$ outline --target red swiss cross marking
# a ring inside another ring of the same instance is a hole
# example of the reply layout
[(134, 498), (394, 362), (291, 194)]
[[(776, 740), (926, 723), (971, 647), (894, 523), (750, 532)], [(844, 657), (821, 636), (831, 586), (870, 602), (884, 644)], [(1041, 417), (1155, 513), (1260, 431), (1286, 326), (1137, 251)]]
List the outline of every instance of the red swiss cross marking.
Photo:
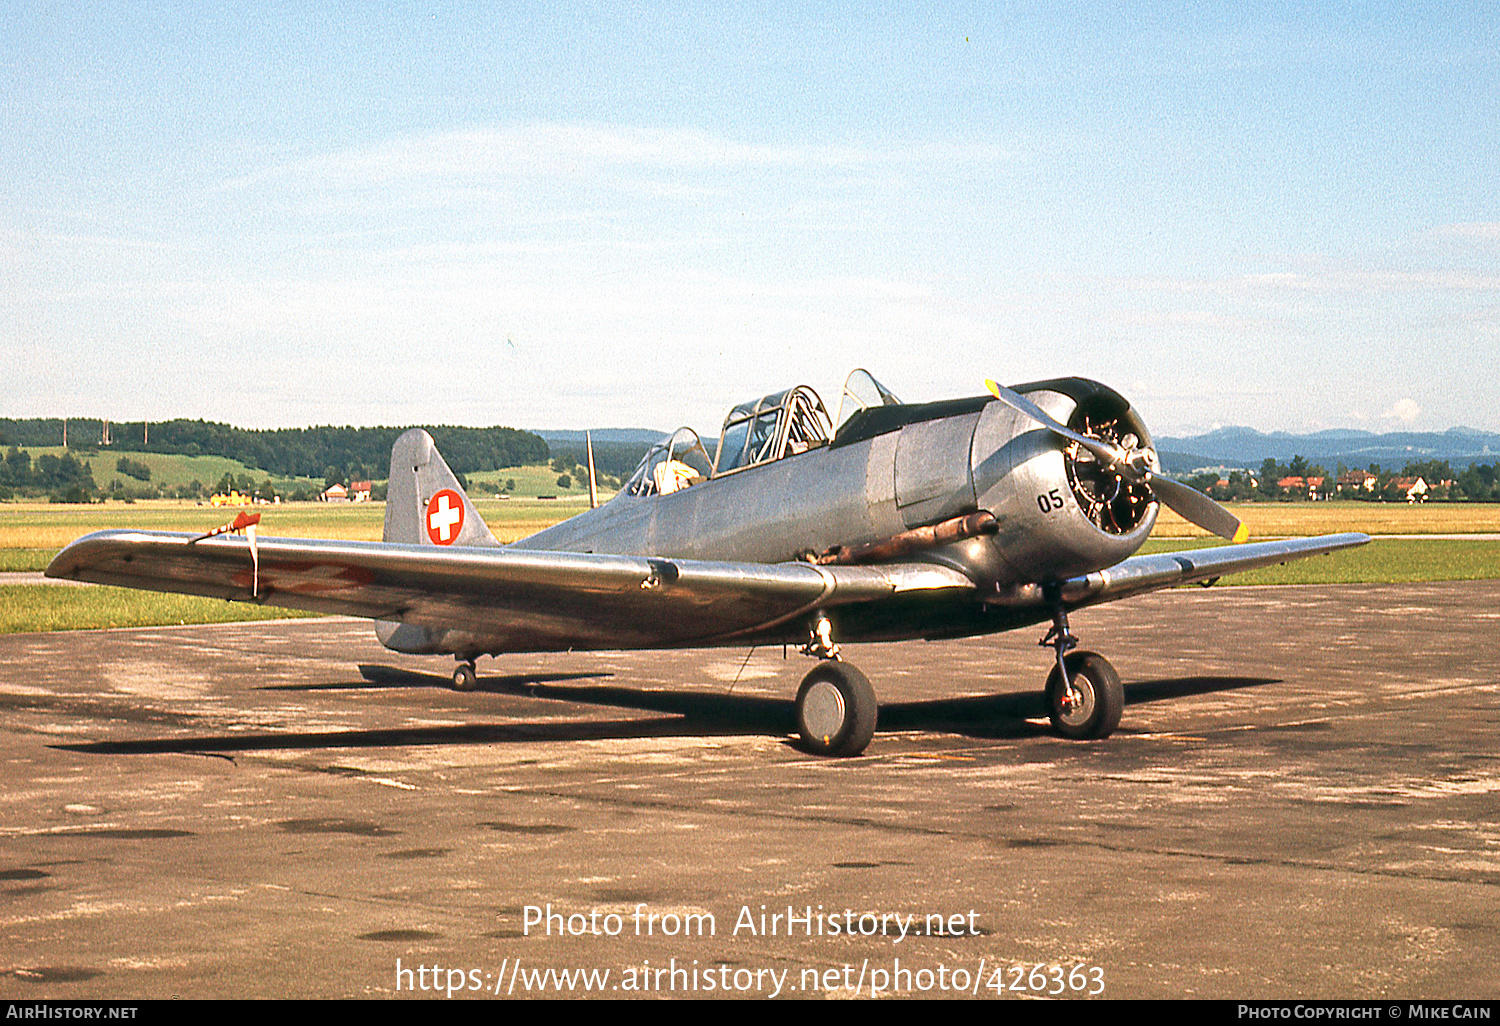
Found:
[(461, 496), (452, 489), (442, 489), (429, 500), (426, 510), (426, 528), (430, 539), (434, 544), (449, 545), (454, 542), (463, 526), (464, 518), (464, 505)]

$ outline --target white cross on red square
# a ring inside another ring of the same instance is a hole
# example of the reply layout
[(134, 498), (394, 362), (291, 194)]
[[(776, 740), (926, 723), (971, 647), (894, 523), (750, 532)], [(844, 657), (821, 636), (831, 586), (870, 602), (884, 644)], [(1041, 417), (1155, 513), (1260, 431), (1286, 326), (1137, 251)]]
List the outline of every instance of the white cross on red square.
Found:
[(427, 532), (433, 544), (446, 545), (452, 544), (462, 529), (464, 518), (464, 508), (462, 499), (453, 489), (443, 489), (435, 494), (427, 503)]

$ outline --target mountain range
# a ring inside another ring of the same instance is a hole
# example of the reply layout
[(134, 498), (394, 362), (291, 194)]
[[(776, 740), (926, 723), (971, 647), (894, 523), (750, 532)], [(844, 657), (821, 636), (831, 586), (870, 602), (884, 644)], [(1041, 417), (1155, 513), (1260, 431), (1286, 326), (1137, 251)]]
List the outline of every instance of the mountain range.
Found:
[(1500, 460), (1500, 434), (1456, 427), (1442, 432), (1400, 432), (1378, 433), (1349, 429), (1332, 429), (1306, 434), (1279, 432), (1265, 433), (1245, 427), (1228, 427), (1189, 437), (1159, 436), (1153, 441), (1168, 473), (1185, 473), (1199, 468), (1225, 466), (1257, 469), (1267, 457), (1285, 463), (1297, 454), (1332, 471), (1339, 463), (1362, 469), (1373, 463), (1389, 470), (1399, 470), (1411, 461), (1447, 460), (1455, 471), (1474, 463), (1495, 463)]

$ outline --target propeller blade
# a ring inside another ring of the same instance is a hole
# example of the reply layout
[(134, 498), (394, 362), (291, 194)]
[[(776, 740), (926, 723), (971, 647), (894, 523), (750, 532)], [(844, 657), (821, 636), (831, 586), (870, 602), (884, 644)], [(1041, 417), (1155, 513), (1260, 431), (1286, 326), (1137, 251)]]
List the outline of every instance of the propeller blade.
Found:
[(1147, 483), (1159, 500), (1188, 521), (1232, 542), (1241, 543), (1248, 539), (1248, 529), (1240, 520), (1210, 497), (1190, 486), (1164, 476), (1148, 474)]
[(1125, 461), (1126, 454), (1122, 449), (1072, 430), (1054, 419), (1025, 397), (987, 378), (985, 383), (989, 391), (998, 399), (1062, 437), (1075, 442), (1091, 452), (1103, 462), (1110, 465), (1117, 465), (1129, 471)]
[(993, 396), (1062, 437), (1075, 442), (1126, 477), (1146, 483), (1160, 501), (1188, 521), (1225, 539), (1240, 543), (1248, 539), (1248, 530), (1242, 522), (1225, 508), (1200, 491), (1167, 477), (1131, 465), (1126, 452), (1119, 447), (1074, 431), (1054, 419), (1022, 395), (987, 379), (985, 384)]

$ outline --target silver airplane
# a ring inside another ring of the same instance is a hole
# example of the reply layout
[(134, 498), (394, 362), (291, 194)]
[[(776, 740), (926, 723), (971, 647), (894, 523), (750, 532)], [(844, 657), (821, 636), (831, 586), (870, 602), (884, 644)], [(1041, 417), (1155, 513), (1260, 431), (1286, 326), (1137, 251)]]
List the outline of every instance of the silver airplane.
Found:
[(694, 431), (684, 427), (655, 445), (614, 499), (508, 546), (492, 535), (425, 430), (408, 430), (393, 445), (383, 535), (380, 543), (113, 530), (79, 538), (52, 559), (47, 576), (371, 618), (381, 643), (396, 652), (455, 655), (454, 688), (473, 689), (480, 654), (792, 644), (819, 662), (802, 680), (794, 703), (801, 741), (814, 754), (858, 756), (873, 738), (879, 706), (867, 677), (840, 656), (840, 642), (957, 638), (1052, 622), (1041, 644), (1054, 650), (1044, 694), (1055, 730), (1072, 739), (1104, 739), (1118, 726), (1125, 700), (1120, 678), (1107, 659), (1076, 649), (1067, 614), (1078, 608), (1366, 543), (1369, 537), (1352, 533), (1137, 556), (1163, 504), (1220, 537), (1242, 543), (1247, 532), (1235, 516), (1202, 493), (1163, 475), (1147, 429), (1125, 398), (1099, 382), (1069, 377), (1006, 388), (989, 381), (988, 396), (906, 405), (862, 369), (849, 375), (835, 419), (812, 389), (802, 385), (734, 407), (725, 421), (712, 459)]

